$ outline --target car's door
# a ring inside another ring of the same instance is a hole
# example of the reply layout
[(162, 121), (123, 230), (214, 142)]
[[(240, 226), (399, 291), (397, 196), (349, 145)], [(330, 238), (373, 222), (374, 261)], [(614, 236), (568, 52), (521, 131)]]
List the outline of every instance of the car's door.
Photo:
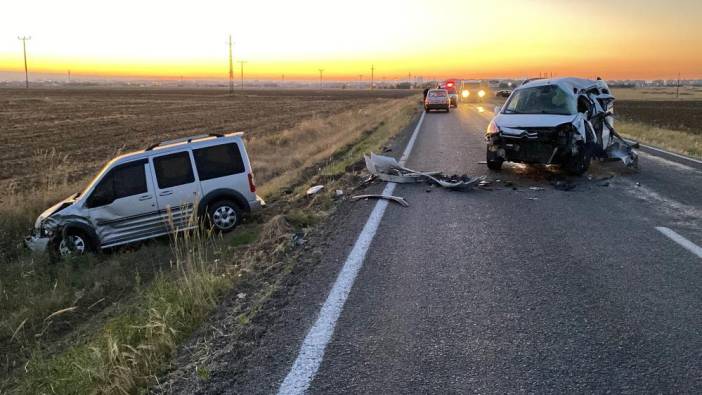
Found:
[(200, 186), (194, 174), (190, 152), (187, 150), (183, 151), (152, 157), (155, 180), (157, 203), (163, 222), (169, 230), (176, 230), (194, 227), (196, 223), (193, 210), (194, 205), (201, 193)]
[(146, 159), (142, 159), (118, 165), (107, 172), (92, 191), (86, 201), (86, 210), (94, 225), (102, 247), (106, 247), (150, 237), (162, 231), (155, 198), (154, 189), (150, 175), (150, 164)]

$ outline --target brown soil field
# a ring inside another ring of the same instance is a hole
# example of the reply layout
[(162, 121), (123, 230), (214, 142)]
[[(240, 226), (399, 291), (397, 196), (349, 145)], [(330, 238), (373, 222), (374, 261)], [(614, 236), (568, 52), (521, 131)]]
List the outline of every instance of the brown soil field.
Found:
[(252, 135), (288, 129), (306, 119), (321, 118), (344, 111), (387, 103), (391, 99), (406, 97), (415, 92), (389, 90), (361, 91), (329, 90), (253, 90), (240, 92), (230, 95), (221, 90), (184, 90), (80, 89), (0, 89), (0, 190), (6, 192), (23, 191), (50, 181), (43, 175), (47, 169), (64, 174), (64, 183), (79, 180), (91, 175), (105, 162), (120, 152), (141, 149), (155, 142), (207, 132), (242, 131)]
[(623, 120), (642, 123), (664, 128), (683, 131), (696, 134), (702, 135), (702, 101), (667, 101), (617, 100), (615, 103), (615, 115)]

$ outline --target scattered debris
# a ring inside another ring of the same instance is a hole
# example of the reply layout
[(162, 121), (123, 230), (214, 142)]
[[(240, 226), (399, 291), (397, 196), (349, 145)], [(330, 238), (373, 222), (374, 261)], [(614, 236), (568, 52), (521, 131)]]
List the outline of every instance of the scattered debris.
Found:
[(381, 199), (385, 199), (396, 202), (404, 207), (409, 207), (409, 205), (404, 198), (395, 196), (378, 194), (368, 194), (364, 195), (360, 195), (352, 196), (350, 200), (356, 201), (361, 199), (376, 198)]
[(321, 191), (324, 187), (323, 185), (316, 185), (311, 187), (306, 191), (306, 195), (308, 196), (316, 194)]
[(472, 178), (465, 175), (458, 175), (446, 176), (439, 172), (422, 172), (410, 169), (401, 165), (392, 157), (377, 155), (371, 153), (370, 157), (364, 155), (366, 166), (371, 174), (376, 176), (382, 180), (387, 182), (404, 183), (415, 183), (428, 181), (445, 188), (450, 189), (466, 189), (476, 184), (485, 177)]
[(542, 191), (546, 189), (542, 187), (532, 186), (533, 187), (529, 187), (528, 189), (534, 191)]
[(245, 293), (238, 293), (237, 296), (238, 299), (243, 299), (248, 295)]
[(575, 188), (576, 184), (560, 180), (556, 180), (558, 181), (553, 181), (551, 184), (553, 185), (555, 189), (563, 191), (569, 191)]
[(344, 195), (344, 191), (339, 189), (338, 188), (335, 192), (335, 196), (338, 198), (343, 196)]
[(478, 161), (477, 164), (487, 164), (487, 161)]
[(391, 150), (393, 149), (387, 146), (383, 146), (382, 148), (382, 152), (385, 153), (393, 151)]
[(636, 184), (634, 184), (638, 187), (641, 186), (640, 182), (636, 182)]
[(526, 199), (531, 200), (535, 200), (533, 201), (538, 200), (540, 199), (536, 197), (535, 197), (529, 197)]

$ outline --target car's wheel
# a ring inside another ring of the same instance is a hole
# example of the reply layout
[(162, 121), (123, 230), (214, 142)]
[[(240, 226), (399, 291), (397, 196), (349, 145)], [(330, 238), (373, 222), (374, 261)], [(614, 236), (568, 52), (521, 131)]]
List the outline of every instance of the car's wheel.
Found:
[(234, 202), (226, 200), (221, 200), (209, 206), (207, 212), (207, 219), (208, 225), (218, 232), (225, 233), (233, 230), (241, 221), (241, 211), (237, 205)]
[(430, 109), (426, 107), (425, 108), (425, 112), (428, 113), (430, 112)]
[(567, 172), (574, 175), (581, 175), (585, 173), (589, 168), (591, 161), (591, 155), (589, 151), (581, 143), (578, 148), (578, 153), (567, 158), (564, 164), (564, 167)]
[(486, 161), (487, 167), (491, 170), (497, 171), (501, 170), (502, 165), (504, 161), (501, 157), (497, 156), (494, 152), (491, 152), (488, 148), (486, 155)]
[(92, 241), (83, 231), (70, 229), (66, 232), (65, 236), (56, 242), (55, 242), (51, 256), (56, 260), (74, 256), (78, 256), (95, 251)]

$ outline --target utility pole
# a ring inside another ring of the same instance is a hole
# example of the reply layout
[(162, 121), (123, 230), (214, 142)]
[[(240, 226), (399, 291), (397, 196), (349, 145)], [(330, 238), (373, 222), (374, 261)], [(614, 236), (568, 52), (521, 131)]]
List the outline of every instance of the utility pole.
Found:
[(374, 78), (374, 71), (375, 69), (373, 64), (371, 67), (371, 76), (370, 87), (369, 89), (373, 90)]
[(323, 87), (323, 75), (324, 69), (318, 69), (320, 77), (320, 89), (324, 88)]
[[(234, 76), (233, 63), (232, 42), (232, 38), (230, 33), (228, 42), (229, 54), (229, 93), (232, 94), (234, 90), (234, 84), (233, 80)], [(242, 90), (243, 88), (243, 75), (242, 77)], [(243, 74), (243, 65), (242, 67), (242, 76)]]
[(678, 73), (677, 83), (676, 88), (676, 99), (679, 99), (679, 95), (680, 81), (680, 73)]
[(249, 62), (241, 60), (236, 62), (239, 63), (241, 68), (241, 88), (243, 91), (244, 87), (244, 64)]
[(29, 37), (25, 37), (27, 36), (19, 37), (18, 35), (18, 40), (21, 40), (23, 45), (24, 64), (26, 88), (28, 89), (29, 88), (28, 77), (28, 67), (27, 62), (26, 45), (26, 41), (31, 40), (31, 36)]
[(71, 72), (72, 71), (68, 70), (68, 82), (70, 85), (71, 81)]

